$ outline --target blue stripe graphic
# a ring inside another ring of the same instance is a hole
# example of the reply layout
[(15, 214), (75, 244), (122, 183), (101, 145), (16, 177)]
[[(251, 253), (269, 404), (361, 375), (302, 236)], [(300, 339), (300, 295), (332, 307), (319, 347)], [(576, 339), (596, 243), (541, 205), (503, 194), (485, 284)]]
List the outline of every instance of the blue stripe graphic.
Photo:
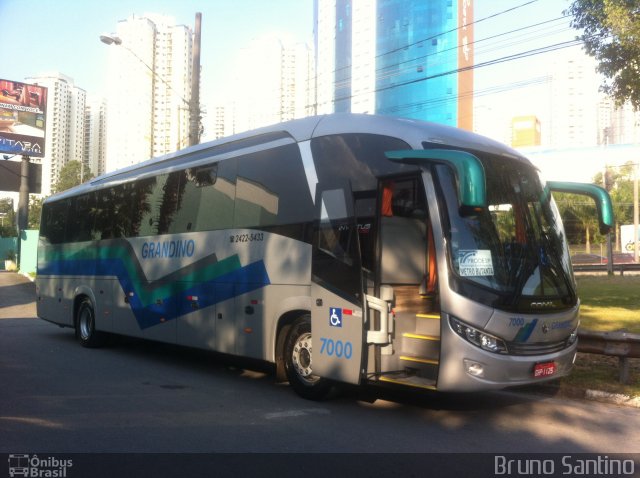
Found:
[[(46, 275), (116, 277), (123, 291), (127, 296), (128, 302), (140, 328), (145, 329), (238, 296), (267, 286), (271, 283), (263, 260), (236, 269), (207, 281), (193, 282), (191, 286), (183, 281), (178, 281), (170, 284), (160, 279), (149, 285), (154, 288), (169, 287), (170, 293), (154, 302), (145, 305), (140, 296), (142, 291), (138, 290), (134, 278), (130, 277), (129, 271), (121, 258), (57, 260), (48, 262), (45, 266), (39, 269), (39, 274)], [(197, 297), (197, 301), (187, 299), (187, 297)]]

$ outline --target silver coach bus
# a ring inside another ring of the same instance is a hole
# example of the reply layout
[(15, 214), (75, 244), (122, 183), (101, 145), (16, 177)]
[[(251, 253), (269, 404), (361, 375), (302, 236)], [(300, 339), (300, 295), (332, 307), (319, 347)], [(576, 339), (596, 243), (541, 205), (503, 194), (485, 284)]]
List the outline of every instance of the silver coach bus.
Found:
[(567, 191), (590, 196), (595, 200), (602, 231), (612, 226), (611, 200), (605, 191), (592, 185), (543, 181), (535, 167), (516, 151), (481, 136), (446, 126), (389, 117), (339, 114), (298, 120), (199, 145), (111, 173), (46, 199), (43, 206), (37, 273), (38, 317), (73, 329), (82, 346), (99, 346), (107, 333), (139, 337), (268, 361), (276, 365), (276, 373), (305, 398), (320, 399), (337, 383), (361, 384), (377, 382), (444, 391), (475, 391), (539, 382), (568, 374), (575, 359), (579, 306), (566, 237), (550, 191)]

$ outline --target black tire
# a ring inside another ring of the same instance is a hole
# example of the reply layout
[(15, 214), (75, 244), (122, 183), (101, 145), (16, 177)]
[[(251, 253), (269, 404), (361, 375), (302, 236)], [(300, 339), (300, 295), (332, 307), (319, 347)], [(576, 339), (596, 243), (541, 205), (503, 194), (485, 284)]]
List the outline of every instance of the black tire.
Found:
[(88, 298), (84, 298), (78, 307), (75, 319), (75, 334), (76, 338), (82, 346), (90, 348), (100, 347), (104, 344), (105, 334), (95, 330), (95, 314), (92, 303)]
[(319, 377), (313, 374), (312, 367), (312, 346), (311, 323), (309, 315), (305, 315), (295, 321), (290, 330), (285, 343), (284, 354), (285, 371), (289, 382), (292, 387), (297, 394), (306, 399), (313, 400), (321, 400), (327, 398), (333, 387), (333, 382), (328, 379)]

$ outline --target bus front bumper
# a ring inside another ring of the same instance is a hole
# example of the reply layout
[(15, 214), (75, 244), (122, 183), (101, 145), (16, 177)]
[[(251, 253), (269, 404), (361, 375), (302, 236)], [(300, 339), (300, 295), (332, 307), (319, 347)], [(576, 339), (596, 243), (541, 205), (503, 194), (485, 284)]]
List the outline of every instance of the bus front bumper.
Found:
[(558, 352), (542, 355), (531, 355), (521, 356), (491, 353), (473, 345), (456, 334), (448, 327), (443, 327), (441, 341), (442, 341), (440, 366), (437, 384), (438, 391), (478, 391), (541, 383), (568, 375), (573, 367), (577, 351), (577, 342)]

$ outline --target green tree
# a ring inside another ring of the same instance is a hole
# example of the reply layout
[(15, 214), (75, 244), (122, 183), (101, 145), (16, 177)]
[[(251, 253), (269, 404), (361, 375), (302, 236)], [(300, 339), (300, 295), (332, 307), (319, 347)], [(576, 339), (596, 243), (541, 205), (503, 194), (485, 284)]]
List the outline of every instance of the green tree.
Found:
[[(620, 251), (620, 225), (629, 224), (633, 222), (633, 191), (634, 163), (631, 161), (619, 167), (611, 168), (607, 168), (607, 174), (608, 180), (606, 185), (612, 200), (615, 222), (615, 249)], [(602, 173), (597, 173), (592, 182), (602, 185)]]
[(40, 222), (42, 206), (43, 199), (37, 197), (33, 195), (30, 195), (29, 202), (28, 229), (40, 229)]
[(554, 193), (554, 198), (557, 204), (565, 226), (565, 230), (569, 238), (570, 242), (575, 242), (584, 243), (586, 253), (591, 253), (591, 245), (594, 243), (602, 243), (604, 238), (599, 231), (596, 207), (594, 201), (581, 195), (566, 193)]
[(619, 105), (629, 100), (636, 110), (640, 109), (640, 0), (574, 0), (566, 12), (573, 16), (571, 26), (583, 31), (579, 38), (584, 41), (586, 52), (599, 62), (598, 71), (606, 77), (602, 90), (613, 97)]
[(93, 175), (86, 166), (83, 171), (82, 165), (80, 161), (73, 160), (68, 162), (60, 171), (59, 178), (58, 180), (52, 188), (55, 193), (61, 192), (76, 186), (93, 178)]
[[(590, 247), (592, 243), (601, 243), (606, 239), (599, 231), (597, 220), (597, 214), (594, 202), (583, 196), (579, 196), (563, 193), (555, 193), (554, 197), (562, 217), (567, 235), (572, 243), (580, 242), (585, 244), (586, 253), (590, 253)], [(629, 162), (622, 166), (607, 168), (606, 175), (606, 181), (603, 181), (603, 173), (599, 172), (593, 178), (592, 183), (603, 186), (608, 190), (612, 200), (615, 223), (613, 232), (615, 240), (615, 250), (621, 250), (620, 241), (620, 226), (633, 222), (633, 188), (634, 162)]]
[(2, 198), (0, 201), (0, 237), (14, 237), (17, 235), (16, 224), (16, 215), (14, 209), (13, 200), (10, 198)]

